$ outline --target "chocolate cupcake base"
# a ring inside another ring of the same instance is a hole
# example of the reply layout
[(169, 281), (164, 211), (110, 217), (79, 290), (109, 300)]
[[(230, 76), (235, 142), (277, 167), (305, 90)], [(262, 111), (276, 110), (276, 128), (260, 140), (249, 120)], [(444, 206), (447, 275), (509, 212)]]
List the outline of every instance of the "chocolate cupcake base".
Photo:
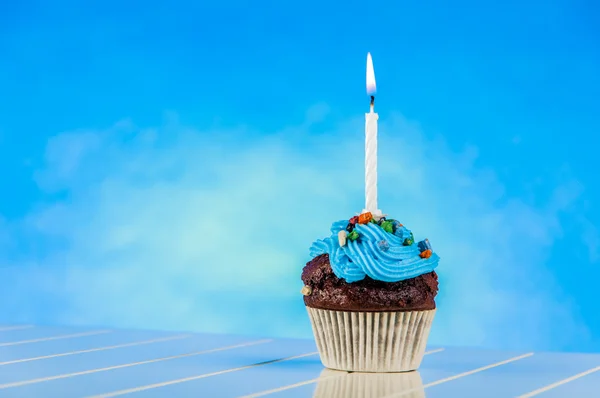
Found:
[(435, 297), (438, 291), (438, 280), (436, 272), (432, 272), (409, 279), (396, 282), (385, 282), (373, 280), (367, 276), (363, 280), (348, 283), (334, 274), (327, 253), (312, 259), (304, 268), (302, 273), (304, 301), (311, 321), (315, 338), (323, 365), (327, 368), (346, 371), (367, 372), (403, 372), (415, 370), (420, 366), (436, 310)]
[(373, 280), (367, 276), (362, 280), (351, 283), (337, 277), (333, 272), (328, 254), (324, 254), (316, 257), (306, 264), (302, 273), (302, 280), (311, 293), (304, 296), (304, 302), (307, 307), (341, 311), (365, 311), (374, 312), (419, 311), (432, 310), (436, 308), (434, 299), (438, 291), (438, 278), (435, 272), (428, 273), (409, 279), (396, 282), (385, 282)]
[(324, 366), (328, 368), (345, 371), (368, 372), (405, 372), (415, 370), (419, 367), (423, 357), (432, 322), (435, 314), (436, 310), (388, 312), (366, 312), (325, 310), (306, 306), (308, 311), (321, 360)]

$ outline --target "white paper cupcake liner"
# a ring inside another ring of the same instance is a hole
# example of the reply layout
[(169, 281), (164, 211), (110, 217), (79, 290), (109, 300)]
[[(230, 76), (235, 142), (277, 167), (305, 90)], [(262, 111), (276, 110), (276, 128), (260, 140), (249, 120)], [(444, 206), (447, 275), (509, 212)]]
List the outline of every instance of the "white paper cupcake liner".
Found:
[(328, 369), (324, 369), (320, 376), (314, 393), (312, 398), (356, 398), (385, 397), (405, 392), (404, 398), (425, 398), (425, 392), (422, 380), (418, 371), (395, 373), (350, 373)]
[(320, 357), (324, 366), (328, 368), (346, 371), (367, 372), (403, 372), (415, 370), (420, 366), (424, 353), (431, 326), (436, 310), (399, 312), (356, 312), (325, 310), (307, 307)]

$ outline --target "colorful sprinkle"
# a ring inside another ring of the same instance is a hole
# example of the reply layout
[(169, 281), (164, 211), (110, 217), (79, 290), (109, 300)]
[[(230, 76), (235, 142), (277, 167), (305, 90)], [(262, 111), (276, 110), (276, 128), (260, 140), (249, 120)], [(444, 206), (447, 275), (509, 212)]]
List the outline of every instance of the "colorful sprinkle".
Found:
[(405, 246), (409, 246), (413, 244), (414, 242), (414, 236), (413, 238), (411, 233), (411, 236), (407, 238), (403, 241), (403, 245)]
[(432, 248), (430, 243), (428, 239), (426, 239), (424, 240), (419, 242), (418, 245), (419, 250), (423, 252), (427, 250), (431, 250)]
[(354, 230), (349, 234), (347, 235), (347, 239), (351, 241), (358, 239), (359, 235), (359, 233), (355, 230)]
[(430, 249), (428, 249), (420, 253), (420, 257), (424, 259), (431, 257), (432, 254), (432, 250)]
[(338, 235), (338, 239), (340, 247), (342, 247), (346, 245), (347, 238), (347, 234), (346, 231), (342, 230), (343, 231), (339, 231)]
[(373, 218), (373, 216), (371, 212), (367, 212), (358, 216), (358, 223), (361, 224), (366, 224), (372, 220)]
[(385, 221), (381, 224), (381, 228), (385, 231), (391, 234), (395, 233), (394, 232), (393, 223), (390, 221)]
[(350, 218), (349, 223), (353, 225), (357, 224), (359, 221), (359, 217), (357, 216), (353, 216), (355, 217)]
[(390, 247), (389, 242), (386, 240), (382, 240), (378, 242), (378, 247), (379, 247), (381, 251), (388, 251)]
[[(389, 220), (387, 221), (391, 221), (393, 225), (394, 234), (396, 234), (396, 231), (401, 230), (401, 229), (403, 226), (399, 221), (395, 220)], [(401, 237), (401, 234), (400, 235)]]

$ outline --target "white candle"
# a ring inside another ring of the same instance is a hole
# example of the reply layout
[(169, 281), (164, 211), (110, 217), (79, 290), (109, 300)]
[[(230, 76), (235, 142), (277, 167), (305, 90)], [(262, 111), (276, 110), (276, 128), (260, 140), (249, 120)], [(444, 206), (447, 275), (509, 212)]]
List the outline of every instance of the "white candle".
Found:
[(376, 91), (376, 84), (371, 54), (367, 54), (367, 69), (366, 76), (367, 94), (371, 96), (370, 112), (365, 114), (365, 191), (366, 203), (363, 212), (370, 212), (375, 216), (380, 216), (382, 212), (378, 209), (377, 196), (377, 146), (378, 114), (374, 112), (374, 95)]

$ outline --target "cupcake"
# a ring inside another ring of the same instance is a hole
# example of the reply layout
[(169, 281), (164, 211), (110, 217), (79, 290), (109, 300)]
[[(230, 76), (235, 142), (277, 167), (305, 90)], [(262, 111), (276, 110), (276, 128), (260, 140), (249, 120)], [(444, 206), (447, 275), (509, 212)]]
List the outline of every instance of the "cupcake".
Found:
[(403, 372), (418, 369), (422, 360), (431, 326), (436, 310), (435, 297), (438, 291), (438, 278), (434, 270), (439, 262), (439, 256), (433, 252), (428, 239), (416, 242), (413, 233), (396, 220), (376, 217), (367, 212), (350, 219), (333, 223), (330, 237), (314, 242), (310, 249), (312, 259), (304, 268), (302, 274), (304, 300), (311, 322), (321, 361), (325, 367), (336, 370), (366, 372)]

